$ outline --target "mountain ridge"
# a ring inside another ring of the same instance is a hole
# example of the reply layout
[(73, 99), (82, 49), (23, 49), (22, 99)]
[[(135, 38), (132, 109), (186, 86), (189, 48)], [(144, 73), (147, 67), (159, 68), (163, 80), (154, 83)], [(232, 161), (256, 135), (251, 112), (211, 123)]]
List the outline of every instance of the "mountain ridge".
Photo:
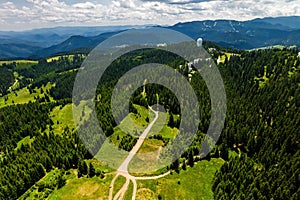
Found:
[[(171, 26), (138, 26), (82, 27), (63, 27), (39, 29), (24, 32), (0, 32), (0, 59), (26, 58), (29, 57), (37, 58), (50, 56), (62, 52), (68, 52), (75, 49), (88, 48), (92, 48), (109, 37), (122, 31), (133, 28), (160, 27), (171, 29), (185, 34), (194, 39), (201, 37), (205, 40), (213, 42), (219, 45), (232, 48), (248, 50), (268, 46), (279, 45), (288, 46), (295, 45), (300, 48), (300, 24), (297, 24), (297, 20), (300, 21), (300, 16), (290, 16), (292, 17), (264, 18), (259, 18), (247, 21), (227, 20), (208, 20), (185, 22), (180, 22)], [(108, 29), (113, 31), (105, 31)], [(12, 37), (8, 36), (11, 33)]]

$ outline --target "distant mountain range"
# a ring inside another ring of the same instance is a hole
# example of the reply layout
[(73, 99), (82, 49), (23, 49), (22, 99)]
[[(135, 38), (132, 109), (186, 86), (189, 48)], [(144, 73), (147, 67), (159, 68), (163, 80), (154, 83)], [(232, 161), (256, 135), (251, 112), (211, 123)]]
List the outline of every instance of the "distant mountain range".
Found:
[[(205, 40), (210, 41), (222, 46), (240, 49), (251, 49), (275, 45), (282, 45), (286, 46), (295, 45), (300, 47), (300, 16), (293, 16), (291, 17), (284, 17), (256, 19), (248, 21), (222, 20), (210, 20), (179, 23), (172, 26), (165, 27), (185, 34), (195, 39), (201, 37)], [(121, 31), (133, 28), (144, 28), (144, 26), (108, 26), (104, 27), (62, 27), (43, 29), (37, 29), (29, 31), (19, 32), (0, 32), (0, 58), (4, 59), (23, 58), (33, 57), (31, 58), (45, 57), (64, 52), (74, 51), (82, 49), (91, 49), (104, 40)]]

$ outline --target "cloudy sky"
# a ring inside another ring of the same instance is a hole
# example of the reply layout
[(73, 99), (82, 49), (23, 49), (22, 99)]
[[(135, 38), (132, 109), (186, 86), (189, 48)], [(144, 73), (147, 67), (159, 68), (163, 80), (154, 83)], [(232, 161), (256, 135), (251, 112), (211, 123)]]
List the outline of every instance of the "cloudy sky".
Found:
[(295, 15), (300, 16), (300, 0), (97, 0), (4, 0), (0, 0), (0, 31), (9, 30), (24, 30), (36, 28), (62, 26), (94, 26), (119, 25), (162, 24), (160, 25), (173, 24), (179, 22), (210, 19), (224, 19), (247, 20), (260, 17), (279, 16), (288, 16)]

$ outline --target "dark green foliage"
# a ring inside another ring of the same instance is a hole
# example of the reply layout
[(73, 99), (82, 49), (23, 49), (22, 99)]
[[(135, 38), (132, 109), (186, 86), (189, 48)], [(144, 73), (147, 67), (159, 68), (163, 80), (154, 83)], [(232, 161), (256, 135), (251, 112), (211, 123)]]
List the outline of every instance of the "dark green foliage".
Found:
[(84, 175), (87, 175), (88, 173), (88, 168), (86, 162), (84, 160), (80, 160), (78, 164), (78, 177), (80, 177)]
[[(34, 65), (28, 68), (16, 69), (19, 74), (25, 77), (25, 78), (21, 80), (32, 80), (32, 84), (30, 86), (31, 89), (45, 85), (49, 82), (56, 83), (60, 84), (56, 88), (54, 92), (56, 99), (62, 99), (66, 97), (70, 98), (72, 91), (73, 87), (69, 87), (71, 83), (73, 86), (74, 78), (74, 74), (68, 75), (71, 71), (78, 69), (83, 61), (83, 57), (78, 55), (74, 55), (72, 61), (67, 57), (61, 57), (57, 60), (54, 60), (48, 63), (45, 59), (41, 59), (37, 65)], [(66, 89), (66, 94), (64, 97), (63, 94), (62, 89)], [(63, 86), (62, 83), (67, 84), (67, 86)]]
[(62, 187), (66, 184), (66, 180), (64, 179), (63, 174), (59, 174), (56, 180), (57, 181), (56, 185), (57, 183), (57, 187), (58, 189)]
[(130, 151), (133, 148), (137, 141), (138, 140), (130, 135), (125, 135), (127, 136), (122, 137), (121, 141), (119, 145), (119, 149), (120, 148), (126, 151)]
[(52, 97), (56, 100), (58, 100), (68, 98), (72, 98), (72, 93), (76, 74), (75, 72), (71, 72), (59, 76), (56, 80), (56, 84), (55, 87), (51, 88), (50, 93)]
[(12, 84), (13, 84), (14, 80), (14, 76), (12, 71), (2, 66), (1, 68), (0, 66), (0, 95), (4, 95), (7, 94), (7, 91)]
[(75, 69), (80, 67), (83, 60), (83, 58), (77, 55), (76, 54), (73, 60), (74, 61), (70, 61), (68, 57), (61, 57), (57, 60), (54, 60), (48, 63), (45, 59), (41, 59), (38, 64), (31, 67), (17, 70), (19, 74), (24, 76), (28, 78), (32, 78), (41, 80), (43, 78), (47, 77), (47, 75), (50, 75), (54, 73), (52, 72), (59, 73), (64, 72), (70, 70)]
[[(17, 152), (13, 151), (5, 156), (2, 162), (0, 162), (0, 181), (3, 183), (0, 185), (9, 187), (17, 192), (10, 192), (13, 190), (6, 190), (2, 191), (6, 198), (4, 199), (15, 199), (16, 196), (20, 196), (36, 182), (40, 179), (45, 175), (45, 170), (49, 171), (54, 167), (69, 169), (77, 165), (78, 157), (82, 157), (85, 155), (85, 151), (80, 144), (78, 148), (76, 148), (74, 143), (70, 142), (73, 141), (65, 137), (57, 136), (53, 134), (45, 134), (44, 136), (40, 135), (36, 136), (34, 143), (30, 146), (26, 145), (25, 151), (19, 150)], [(61, 186), (64, 184), (64, 180), (59, 180), (58, 185)], [(52, 150), (55, 149), (55, 152)]]
[(0, 123), (0, 151), (5, 151), (5, 149), (11, 150), (15, 148), (18, 141), (27, 136), (31, 136), (32, 137), (40, 134), (39, 132), (46, 129), (47, 124), (50, 124), (51, 120), (48, 115), (49, 111), (55, 104), (49, 106), (43, 105), (36, 103), (30, 103), (26, 105), (21, 105), (5, 107), (0, 110), (0, 121), (3, 123)]
[(89, 169), (88, 173), (89, 177), (92, 177), (96, 175), (96, 172), (94, 167), (92, 163), (89, 164)]
[[(215, 199), (292, 199), (296, 197), (299, 192), (299, 170), (300, 166), (299, 137), (300, 114), (299, 107), (299, 84), (300, 80), (299, 67), (299, 60), (292, 51), (266, 50), (259, 50), (261, 51), (244, 52), (239, 56), (232, 56), (230, 60), (220, 66), (225, 82), (227, 88), (228, 104), (228, 110), (225, 127), (222, 134), (222, 144), (220, 148), (221, 157), (227, 159), (227, 146), (245, 152), (248, 156), (242, 153), (241, 157), (230, 158), (216, 175), (213, 190), (215, 194)], [(254, 78), (264, 76), (264, 68), (266, 68), (266, 79), (262, 85), (262, 81)]]
[(193, 151), (189, 151), (188, 156), (188, 165), (192, 167), (194, 166), (194, 156)]
[[(1, 185), (0, 190), (0, 195), (4, 196), (4, 199), (15, 199), (21, 195), (45, 175), (45, 171), (49, 171), (55, 167), (66, 169), (69, 169), (77, 166), (78, 160), (87, 157), (88, 154), (82, 144), (78, 143), (79, 140), (76, 135), (66, 131), (62, 136), (51, 134), (41, 134), (46, 128), (46, 126), (53, 123), (49, 117), (48, 112), (58, 104), (62, 104), (66, 103), (62, 101), (52, 104), (45, 104), (31, 103), (23, 105), (19, 105), (2, 108), (0, 114), (1, 124), (0, 133), (1, 141), (0, 150), (1, 154), (0, 165), (0, 181)], [(29, 145), (24, 143), (18, 150), (14, 150), (16, 143), (26, 136), (34, 137), (34, 141)], [(63, 186), (63, 180), (60, 180), (58, 185)]]
[(186, 165), (185, 158), (182, 165), (182, 169), (185, 170), (186, 170), (187, 166)]
[(173, 128), (175, 127), (175, 123), (174, 118), (172, 113), (170, 113), (170, 119), (169, 117), (168, 127), (169, 125), (172, 129)]

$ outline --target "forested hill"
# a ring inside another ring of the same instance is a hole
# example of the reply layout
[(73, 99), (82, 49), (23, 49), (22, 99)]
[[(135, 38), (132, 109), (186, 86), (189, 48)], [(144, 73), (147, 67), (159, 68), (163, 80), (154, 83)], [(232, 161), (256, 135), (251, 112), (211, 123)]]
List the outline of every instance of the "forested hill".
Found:
[[(218, 144), (206, 158), (209, 163), (211, 158), (222, 158), (226, 161), (215, 175), (213, 183), (209, 183), (216, 199), (300, 199), (299, 171), (300, 167), (299, 135), (300, 117), (300, 59), (296, 50), (285, 49), (281, 50), (275, 49), (248, 51), (243, 51), (221, 48), (210, 43), (204, 44), (216, 62), (224, 80), (227, 96), (227, 113), (225, 126)], [(84, 177), (88, 180), (96, 175), (103, 178), (104, 166), (95, 169), (90, 155), (79, 139), (73, 123), (71, 97), (74, 81), (77, 71), (86, 55), (64, 56), (48, 59), (42, 59), (34, 64), (19, 65), (15, 63), (0, 66), (0, 72), (8, 78), (1, 80), (0, 113), (0, 199), (26, 199), (33, 195), (32, 199), (44, 199), (65, 185), (68, 178)], [(120, 58), (111, 65), (106, 75), (104, 83), (98, 86), (96, 103), (97, 115), (108, 137), (119, 132), (110, 112), (110, 96), (117, 79), (133, 67), (146, 63), (163, 61), (188, 77), (188, 68), (185, 61), (176, 55), (149, 49), (140, 51), (132, 52)], [(180, 174), (188, 166), (193, 167), (198, 159), (199, 150), (209, 124), (210, 107), (207, 88), (202, 78), (195, 71), (190, 84), (201, 91), (196, 94), (200, 100), (200, 114), (199, 130), (191, 147), (167, 169)], [(156, 101), (158, 93), (160, 103), (167, 108), (171, 115), (168, 121), (168, 126), (173, 128), (178, 126), (180, 116), (174, 119), (172, 114), (181, 114), (178, 103), (170, 91), (160, 86), (146, 85), (147, 96), (142, 95), (142, 88), (138, 89), (130, 102), (131, 112), (138, 118), (137, 110), (133, 108), (133, 103), (146, 107)], [(123, 133), (118, 135), (119, 147), (129, 151), (136, 141), (135, 137)], [(157, 134), (156, 143), (169, 143), (169, 139)], [(75, 106), (84, 106), (88, 111), (90, 107), (82, 102)], [(48, 176), (53, 172), (57, 174), (48, 181)], [(17, 81), (12, 90), (8, 90)], [(80, 113), (80, 118), (86, 118)], [(101, 187), (104, 187), (100, 178)], [(186, 193), (192, 194), (193, 190)]]
[(215, 199), (300, 199), (299, 181), (300, 167), (300, 153), (299, 149), (300, 135), (299, 129), (300, 125), (300, 59), (295, 52), (273, 50), (261, 51), (241, 52), (241, 54), (236, 56), (231, 56), (230, 60), (226, 59), (224, 64), (219, 65), (226, 83), (228, 99), (228, 111), (225, 128), (222, 134), (222, 143), (231, 149), (242, 152), (239, 156), (230, 158), (216, 175), (213, 187), (215, 195)]

